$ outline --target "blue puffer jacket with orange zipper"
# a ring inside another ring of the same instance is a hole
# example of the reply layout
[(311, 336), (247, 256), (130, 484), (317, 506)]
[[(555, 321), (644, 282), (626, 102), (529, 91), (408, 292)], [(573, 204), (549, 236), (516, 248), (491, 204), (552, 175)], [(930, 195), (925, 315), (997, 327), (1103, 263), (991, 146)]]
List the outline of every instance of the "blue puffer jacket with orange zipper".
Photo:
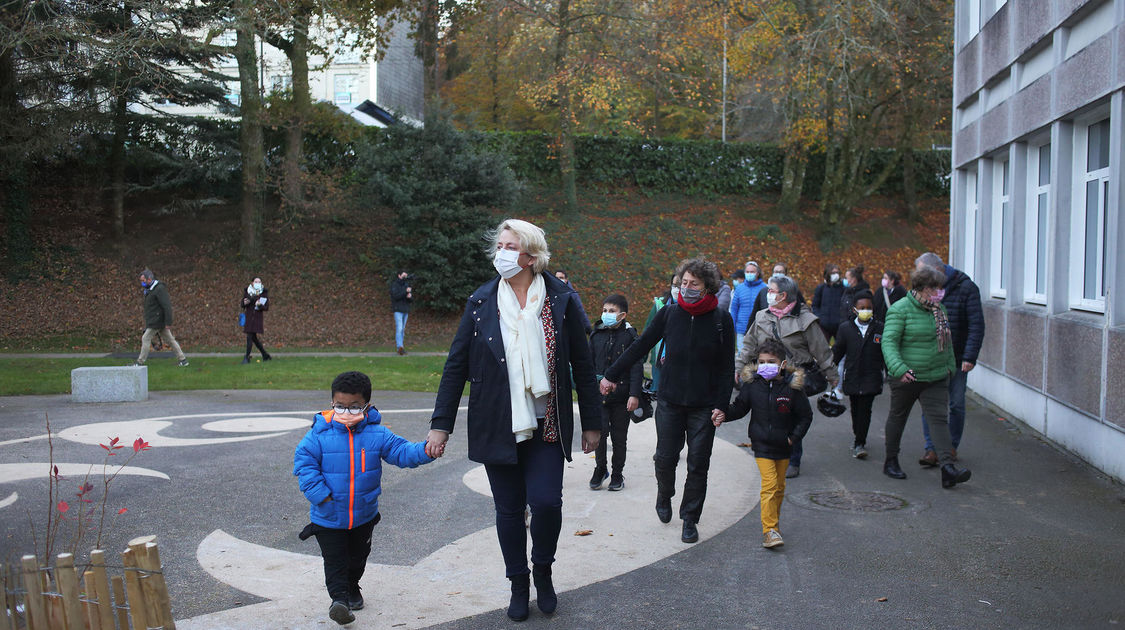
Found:
[(298, 477), (300, 489), (311, 503), (310, 520), (318, 525), (336, 529), (351, 529), (372, 520), (378, 512), (378, 498), (381, 493), (381, 460), (406, 469), (434, 461), (424, 452), (425, 442), (413, 443), (395, 434), (381, 424), (381, 414), (373, 407), (368, 410), (365, 418), (349, 430), (343, 423), (333, 420), (334, 412), (329, 410), (316, 414), (313, 424), (297, 447), (294, 458), (294, 475)]

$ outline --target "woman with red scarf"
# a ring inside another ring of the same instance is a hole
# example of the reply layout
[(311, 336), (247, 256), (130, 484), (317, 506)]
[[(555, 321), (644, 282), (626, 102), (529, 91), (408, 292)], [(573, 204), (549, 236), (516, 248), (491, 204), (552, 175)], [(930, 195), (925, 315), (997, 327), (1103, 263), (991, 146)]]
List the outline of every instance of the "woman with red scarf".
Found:
[(675, 493), (675, 475), (680, 453), (687, 443), (687, 474), (679, 514), (683, 522), (681, 540), (688, 544), (699, 540), (697, 525), (701, 515), (706, 494), (707, 479), (715, 432), (714, 420), (724, 420), (733, 385), (735, 334), (733, 321), (728, 311), (717, 308), (721, 277), (715, 264), (696, 257), (681, 263), (675, 275), (681, 278), (678, 297), (659, 312), (642, 334), (607, 371), (600, 385), (603, 395), (614, 389), (629, 367), (663, 339), (665, 350), (656, 413), (657, 443), (654, 461), (657, 484), (656, 512), (661, 522), (668, 523), (672, 516), (671, 499)]

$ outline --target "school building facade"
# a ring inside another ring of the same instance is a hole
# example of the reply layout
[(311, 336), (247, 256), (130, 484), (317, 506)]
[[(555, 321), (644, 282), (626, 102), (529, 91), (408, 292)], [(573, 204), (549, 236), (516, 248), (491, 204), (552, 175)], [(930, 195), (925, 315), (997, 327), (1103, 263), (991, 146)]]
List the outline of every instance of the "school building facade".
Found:
[(950, 263), (968, 273), (980, 286), (987, 330), (978, 365), (970, 374), (969, 387), (983, 398), (1116, 479), (1125, 481), (1125, 294), (1117, 289), (1117, 280), (1125, 280), (1125, 222), (1121, 219), (1125, 112), (1125, 0), (956, 0)]

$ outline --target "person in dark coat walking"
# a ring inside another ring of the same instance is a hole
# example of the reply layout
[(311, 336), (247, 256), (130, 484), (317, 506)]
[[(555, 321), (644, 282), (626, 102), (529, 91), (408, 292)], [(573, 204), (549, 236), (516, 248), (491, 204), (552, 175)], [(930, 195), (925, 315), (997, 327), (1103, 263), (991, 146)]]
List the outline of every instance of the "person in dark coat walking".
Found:
[(539, 610), (550, 615), (558, 605), (551, 576), (562, 523), (562, 493), (564, 462), (570, 461), (574, 424), (571, 392), (577, 390), (583, 453), (596, 451), (601, 438), (600, 399), (576, 292), (546, 271), (550, 256), (543, 230), (527, 221), (507, 219), (491, 234), (494, 245), (493, 264), (499, 275), (475, 290), (469, 297), (443, 369), (427, 441), (427, 451), (433, 458), (441, 454), (454, 427), (465, 383), (470, 385), (467, 418), (468, 458), (485, 466), (494, 501), (497, 535), (512, 590), (507, 615), (516, 622), (528, 618), (530, 585), (524, 510), (530, 505), (531, 563)]
[(891, 270), (886, 270), (883, 275), (880, 288), (874, 291), (874, 303), (873, 308), (875, 321), (885, 322), (886, 313), (890, 306), (905, 296), (907, 292), (902, 283), (901, 273)]
[[(627, 438), (632, 413), (639, 407), (643, 391), (643, 358), (633, 364), (619, 389), (604, 397), (601, 407), (603, 423), (601, 440), (596, 451), (595, 468), (589, 483), (591, 490), (599, 490), (606, 479), (610, 478), (609, 491), (621, 491), (624, 486), (623, 469), (626, 460)], [(600, 375), (621, 356), (628, 347), (638, 339), (637, 331), (625, 320), (628, 314), (628, 301), (622, 294), (611, 294), (603, 300), (601, 319), (594, 324), (594, 329), (590, 336), (591, 353), (596, 374)], [(607, 469), (607, 452), (609, 438), (613, 443), (612, 467)]]
[(685, 442), (687, 446), (687, 474), (679, 514), (683, 522), (681, 540), (686, 543), (698, 542), (699, 536), (696, 526), (702, 513), (715, 431), (714, 419), (723, 417), (729, 404), (733, 382), (735, 334), (730, 313), (717, 308), (720, 275), (715, 264), (699, 258), (682, 261), (677, 273), (681, 280), (677, 301), (663, 308), (642, 335), (607, 370), (601, 382), (601, 392), (605, 396), (615, 389), (628, 370), (662, 339), (666, 344), (656, 414), (657, 443), (654, 461), (657, 490), (656, 512), (661, 522), (668, 523), (672, 517), (671, 498), (675, 495), (676, 470)]
[[(965, 402), (968, 374), (976, 365), (985, 333), (985, 323), (979, 288), (967, 274), (943, 263), (941, 257), (932, 252), (928, 252), (916, 259), (916, 270), (927, 266), (945, 274), (945, 282), (940, 293), (940, 301), (947, 311), (956, 367), (949, 380), (949, 431), (952, 441), (954, 462), (963, 435), (965, 422)], [(939, 459), (930, 435), (930, 428), (923, 414), (923, 428), (925, 439), (925, 453), (918, 463), (925, 467), (935, 467)]]
[(172, 348), (180, 367), (186, 367), (189, 363), (179, 344), (174, 337), (170, 328), (173, 322), (171, 301), (166, 285), (160, 281), (155, 279), (152, 270), (146, 269), (141, 272), (139, 279), (143, 289), (143, 313), (146, 327), (142, 336), (142, 348), (133, 365), (143, 365), (147, 359), (150, 351), (150, 345), (153, 337), (158, 334), (165, 344)]
[(819, 325), (826, 339), (831, 342), (842, 319), (840, 314), (841, 304), (845, 289), (839, 266), (831, 263), (825, 266), (823, 277), (825, 281), (815, 288), (813, 300), (811, 306), (812, 311), (818, 318)]
[(409, 275), (406, 270), (399, 270), (392, 282), (390, 288), (390, 294), (394, 317), (396, 350), (399, 355), (405, 355), (404, 340), (405, 329), (414, 297)]
[(870, 292), (870, 286), (863, 276), (864, 267), (862, 264), (848, 269), (845, 273), (844, 285), (845, 289), (841, 299), (840, 312), (840, 320), (841, 324), (854, 318), (854, 307), (857, 293), (864, 291)]
[(259, 337), (264, 331), (264, 313), (269, 307), (268, 289), (264, 287), (261, 278), (256, 277), (244, 290), (240, 303), (244, 313), (245, 320), (243, 328), (246, 338), (245, 355), (241, 363), (246, 364), (250, 362), (252, 347), (257, 347), (261, 354), (263, 361), (269, 361), (272, 357), (265, 349)]
[(881, 393), (885, 372), (885, 366), (881, 347), (883, 328), (882, 322), (874, 319), (872, 294), (867, 289), (854, 294), (853, 318), (840, 324), (837, 330), (836, 342), (833, 348), (833, 360), (843, 367), (842, 391), (849, 399), (854, 439), (852, 454), (854, 458), (865, 459), (868, 454), (865, 446), (870, 424), (874, 398)]

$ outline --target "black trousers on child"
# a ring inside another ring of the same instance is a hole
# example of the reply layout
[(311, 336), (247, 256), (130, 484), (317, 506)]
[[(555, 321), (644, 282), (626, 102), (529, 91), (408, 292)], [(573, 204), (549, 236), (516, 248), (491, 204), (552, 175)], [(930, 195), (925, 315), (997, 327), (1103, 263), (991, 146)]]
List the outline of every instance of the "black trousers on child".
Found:
[(597, 470), (607, 470), (607, 437), (613, 441), (612, 461), (612, 472), (617, 475), (622, 473), (626, 458), (627, 436), (630, 423), (629, 413), (624, 402), (606, 404), (601, 405), (602, 423), (602, 437), (595, 454), (596, 466)]
[(853, 446), (865, 445), (871, 421), (873, 403), (875, 395), (857, 395), (849, 396), (851, 410), (852, 425), (854, 437), (854, 442)]
[(332, 601), (340, 601), (347, 602), (349, 594), (358, 594), (358, 584), (365, 570), (367, 559), (370, 553), (373, 527), (380, 521), (381, 516), (377, 514), (372, 520), (351, 529), (334, 529), (314, 525), (314, 534), (320, 547), (324, 563), (325, 583)]

